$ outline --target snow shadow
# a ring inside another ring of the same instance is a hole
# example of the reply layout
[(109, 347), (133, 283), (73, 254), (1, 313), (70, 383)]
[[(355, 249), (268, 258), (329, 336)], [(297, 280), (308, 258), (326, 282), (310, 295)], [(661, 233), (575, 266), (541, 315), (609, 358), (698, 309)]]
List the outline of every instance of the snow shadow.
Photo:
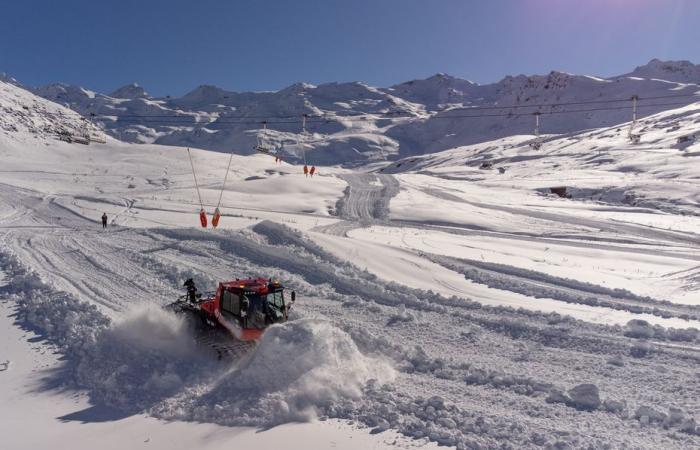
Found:
[(91, 423), (96, 423), (116, 421), (124, 419), (132, 415), (132, 414), (121, 410), (104, 405), (94, 405), (79, 411), (59, 417), (58, 420), (65, 422), (79, 422), (84, 424)]

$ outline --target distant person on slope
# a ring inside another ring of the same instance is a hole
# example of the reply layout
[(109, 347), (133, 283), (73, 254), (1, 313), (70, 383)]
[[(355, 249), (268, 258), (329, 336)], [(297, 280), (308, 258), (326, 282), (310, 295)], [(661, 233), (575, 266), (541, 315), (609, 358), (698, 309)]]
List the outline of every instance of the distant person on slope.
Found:
[(310, 175), (312, 178), (316, 170), (315, 166), (312, 166), (310, 170)]
[(309, 169), (307, 165), (304, 165), (303, 170), (304, 173), (306, 177), (308, 177)]
[(102, 225), (103, 229), (107, 227), (107, 216), (105, 211), (101, 217)]

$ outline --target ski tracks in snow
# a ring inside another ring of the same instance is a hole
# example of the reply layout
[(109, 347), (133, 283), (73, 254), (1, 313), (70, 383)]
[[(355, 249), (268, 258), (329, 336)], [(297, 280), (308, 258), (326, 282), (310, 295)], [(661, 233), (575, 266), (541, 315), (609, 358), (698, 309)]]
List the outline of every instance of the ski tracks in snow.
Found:
[(621, 289), (612, 289), (597, 285), (553, 276), (540, 272), (499, 264), (435, 255), (426, 255), (429, 259), (443, 266), (461, 273), (469, 280), (495, 288), (503, 289), (537, 298), (551, 298), (566, 302), (626, 311), (638, 314), (651, 314), (666, 318), (674, 317), (694, 321), (700, 320), (700, 306), (679, 304), (636, 295)]
[(336, 213), (342, 220), (336, 223), (315, 228), (314, 231), (340, 236), (344, 236), (354, 228), (369, 226), (373, 223), (382, 223), (388, 219), (390, 201), (399, 191), (399, 183), (393, 176), (382, 174), (360, 173), (339, 175), (339, 177), (348, 183), (343, 196), (336, 204)]
[[(377, 431), (392, 428), (405, 434), (463, 448), (562, 446), (689, 448), (700, 444), (694, 428), (686, 422), (700, 406), (695, 393), (698, 335), (655, 328), (626, 329), (582, 322), (556, 314), (501, 307), (488, 307), (459, 297), (450, 298), (384, 281), (334, 256), (301, 234), (277, 223), (262, 222), (249, 230), (143, 229), (113, 228), (103, 233), (96, 223), (79, 217), (52, 201), (17, 192), (0, 198), (27, 212), (13, 215), (2, 239), (3, 267), (15, 279), (26, 278), (17, 265), (30, 267), (42, 281), (4, 289), (21, 304), (20, 320), (28, 321), (48, 338), (55, 337), (79, 364), (85, 339), (104, 315), (120, 317), (122, 310), (145, 303), (164, 304), (172, 300), (185, 276), (194, 276), (199, 286), (212, 286), (220, 279), (266, 272), (300, 292), (293, 316), (328, 320), (349, 334), (362, 353), (391, 360), (399, 373), (392, 384), (369, 383), (363, 387), (363, 397), (313, 405), (322, 416), (353, 420)], [(161, 384), (177, 378), (187, 384), (164, 404), (150, 404), (158, 417), (242, 424), (232, 406), (196, 397), (198, 386), (171, 372), (164, 360), (149, 361)], [(600, 390), (600, 402), (592, 412), (583, 411), (570, 387), (593, 382)], [(354, 206), (349, 210), (378, 219), (383, 196), (377, 192), (359, 194), (374, 206)], [(593, 287), (566, 285), (553, 279), (536, 280), (535, 274), (512, 273), (522, 279), (567, 290), (571, 296)], [(269, 426), (269, 408), (246, 410), (245, 423)], [(479, 273), (494, 276), (508, 272), (506, 268), (478, 267)], [(116, 394), (108, 384), (98, 388), (106, 402)], [(635, 416), (640, 407), (658, 412), (654, 419)], [(52, 221), (59, 224), (37, 233), (34, 227)], [(100, 305), (101, 314), (84, 305)], [(678, 420), (672, 407), (681, 410), (682, 420)]]

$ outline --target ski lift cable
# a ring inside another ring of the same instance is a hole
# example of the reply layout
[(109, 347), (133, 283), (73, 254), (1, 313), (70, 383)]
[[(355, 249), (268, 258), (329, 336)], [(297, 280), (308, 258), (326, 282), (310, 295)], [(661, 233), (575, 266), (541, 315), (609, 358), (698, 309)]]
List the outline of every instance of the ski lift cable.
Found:
[(633, 96), (631, 100), (632, 100), (632, 120), (630, 126), (629, 133), (630, 139), (633, 135), (633, 131), (637, 121), (637, 104), (638, 98), (637, 96)]
[[(306, 127), (307, 115), (303, 113), (302, 120), (302, 136), (306, 137)], [(306, 156), (306, 151), (305, 146), (302, 145), (301, 147), (304, 165), (305, 166), (307, 165)], [(297, 142), (299, 147), (299, 139), (297, 136)]]
[[(165, 116), (160, 120), (143, 120), (157, 117), (145, 115), (140, 117), (117, 116), (117, 121), (122, 122), (164, 124), (187, 125), (189, 122), (183, 122), (178, 119), (182, 116)], [(493, 117), (519, 117), (534, 114), (531, 112), (507, 112), (509, 113), (485, 114), (455, 115), (436, 115), (429, 118), (431, 119), (439, 119)], [(560, 114), (597, 111), (609, 111), (626, 109), (629, 107), (623, 106), (609, 107), (550, 111), (540, 111), (541, 114)], [(212, 123), (217, 125), (230, 124), (235, 124), (248, 125), (258, 123), (242, 118), (232, 118), (234, 119), (220, 120), (202, 125), (206, 125)], [(671, 102), (667, 103), (658, 103), (642, 105), (638, 105), (638, 108), (644, 108), (662, 106), (667, 106), (686, 105), (686, 102)], [(331, 117), (327, 117), (322, 119), (307, 119), (307, 123), (322, 123), (334, 119)], [(292, 124), (297, 121), (291, 121), (281, 120), (270, 122), (276, 124)], [(360, 119), (354, 118), (344, 118), (344, 119), (349, 121), (366, 120), (366, 116)], [(507, 109), (506, 107), (493, 109)], [(369, 114), (372, 115), (382, 115), (380, 114)], [(455, 111), (456, 110), (450, 110), (446, 112)], [(477, 108), (472, 109), (476, 112)], [(344, 117), (342, 116), (335, 118), (343, 118)], [(471, 109), (462, 109), (468, 111)], [(100, 116), (101, 119), (106, 116)]]
[[(508, 118), (530, 116), (534, 114), (533, 112), (512, 113), (480, 114), (452, 115), (438, 115), (429, 117), (429, 120), (460, 119), (495, 117), (510, 117)], [(628, 110), (629, 106), (616, 106), (614, 107), (609, 107), (578, 109), (547, 111), (540, 111), (540, 115), (574, 114), (579, 113), (607, 111)], [(187, 124), (173, 120), (146, 120), (133, 118), (135, 119), (118, 119), (122, 122), (161, 125), (185, 125)], [(242, 120), (228, 120), (211, 122), (217, 126), (232, 125), (253, 125), (257, 122)], [(642, 105), (638, 105), (636, 109), (655, 107), (678, 106), (687, 105), (687, 102), (667, 102)], [(298, 121), (275, 121), (268, 123), (279, 124), (291, 124), (298, 123)], [(306, 123), (323, 123), (329, 119), (318, 120), (308, 119)]]
[(195, 170), (191, 153), (189, 148), (187, 148), (187, 150), (191, 166), (196, 189), (198, 196), (200, 204), (201, 210), (204, 210), (204, 206), (202, 200), (201, 194), (199, 188)]
[(230, 169), (234, 153), (232, 149), (230, 155), (227, 168), (222, 186), (217, 204), (216, 209), (218, 209), (221, 204), (221, 202), (227, 179)]
[[(491, 106), (463, 107), (440, 111), (446, 115), (434, 115), (430, 119), (465, 118), (494, 117), (518, 117), (529, 114), (513, 112), (494, 114), (472, 115), (455, 115), (449, 113), (465, 111), (477, 111), (500, 110), (542, 107), (556, 108), (557, 107), (596, 104), (606, 104), (630, 101), (630, 97), (621, 99), (608, 99), (568, 102)], [(172, 125), (183, 125), (182, 119), (193, 120), (193, 115), (140, 115), (136, 114), (118, 115), (102, 115), (98, 116), (91, 112), (91, 118), (95, 120), (127, 122), (135, 123)], [(333, 115), (320, 115), (306, 116), (313, 118), (308, 122), (326, 122), (333, 119), (341, 119), (347, 121), (362, 121), (371, 116), (396, 117), (407, 113), (399, 111), (395, 112), (359, 113), (351, 116)], [(217, 125), (234, 124), (246, 125), (251, 124), (250, 119), (290, 119), (295, 116), (278, 115), (280, 116), (248, 116), (236, 118), (219, 120), (215, 122)], [(643, 97), (635, 96), (638, 102), (655, 100), (698, 97), (697, 93), (683, 94)], [(542, 114), (561, 114), (583, 112), (610, 111), (627, 108), (625, 107), (612, 107), (608, 108), (595, 108), (565, 111), (547, 111)], [(684, 105), (688, 102), (675, 102), (673, 103), (639, 105), (637, 108)], [(56, 113), (44, 112), (45, 115), (63, 117), (63, 111)], [(281, 120), (273, 122), (279, 124), (290, 124), (295, 122)], [(145, 119), (167, 119), (165, 120), (143, 120)]]
[[(544, 107), (550, 107), (571, 106), (595, 104), (621, 103), (630, 101), (630, 97), (625, 98), (598, 100), (590, 100), (571, 102), (539, 103), (514, 105), (492, 106), (461, 107), (448, 110), (444, 112), (455, 111), (486, 110), (512, 109), (521, 108)], [(700, 93), (695, 93), (691, 94), (681, 94), (661, 96), (655, 96), (643, 97), (635, 96), (639, 100), (643, 101), (650, 100), (697, 97), (700, 99)]]
[[(613, 99), (591, 100), (572, 102), (538, 103), (528, 104), (489, 106), (462, 107), (439, 111), (441, 112), (495, 110), (541, 107), (556, 107), (595, 104), (620, 103), (630, 101), (629, 97), (625, 98)], [(193, 119), (194, 117), (190, 115), (152, 115), (124, 114), (126, 115), (97, 116), (104, 119), (111, 118), (158, 118)], [(697, 93), (691, 94), (680, 94), (672, 95), (643, 97), (635, 96), (639, 102), (651, 100), (698, 97)], [(354, 116), (395, 116), (404, 112), (399, 111), (397, 112), (359, 113), (348, 116), (336, 116), (332, 118), (341, 118), (347, 120), (357, 120)], [(236, 118), (240, 120), (253, 119), (293, 119), (298, 116), (290, 115), (264, 116), (253, 115)], [(307, 118), (327, 120), (328, 115), (311, 115), (307, 114)], [(292, 122), (279, 122), (282, 123), (294, 123)]]

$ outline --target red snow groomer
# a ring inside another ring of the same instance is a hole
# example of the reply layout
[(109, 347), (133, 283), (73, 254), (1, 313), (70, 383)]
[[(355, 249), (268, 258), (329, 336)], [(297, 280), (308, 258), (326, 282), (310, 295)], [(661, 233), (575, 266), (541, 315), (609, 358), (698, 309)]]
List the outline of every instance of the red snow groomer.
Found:
[(211, 328), (221, 328), (240, 341), (255, 341), (259, 340), (266, 328), (273, 324), (286, 322), (291, 305), (295, 302), (296, 293), (292, 290), (289, 301), (285, 298), (285, 289), (279, 282), (264, 278), (250, 278), (221, 282), (215, 292), (203, 295), (198, 295), (191, 279), (184, 284), (188, 289), (188, 295), (181, 298), (171, 306), (178, 312), (189, 312), (197, 316)]

